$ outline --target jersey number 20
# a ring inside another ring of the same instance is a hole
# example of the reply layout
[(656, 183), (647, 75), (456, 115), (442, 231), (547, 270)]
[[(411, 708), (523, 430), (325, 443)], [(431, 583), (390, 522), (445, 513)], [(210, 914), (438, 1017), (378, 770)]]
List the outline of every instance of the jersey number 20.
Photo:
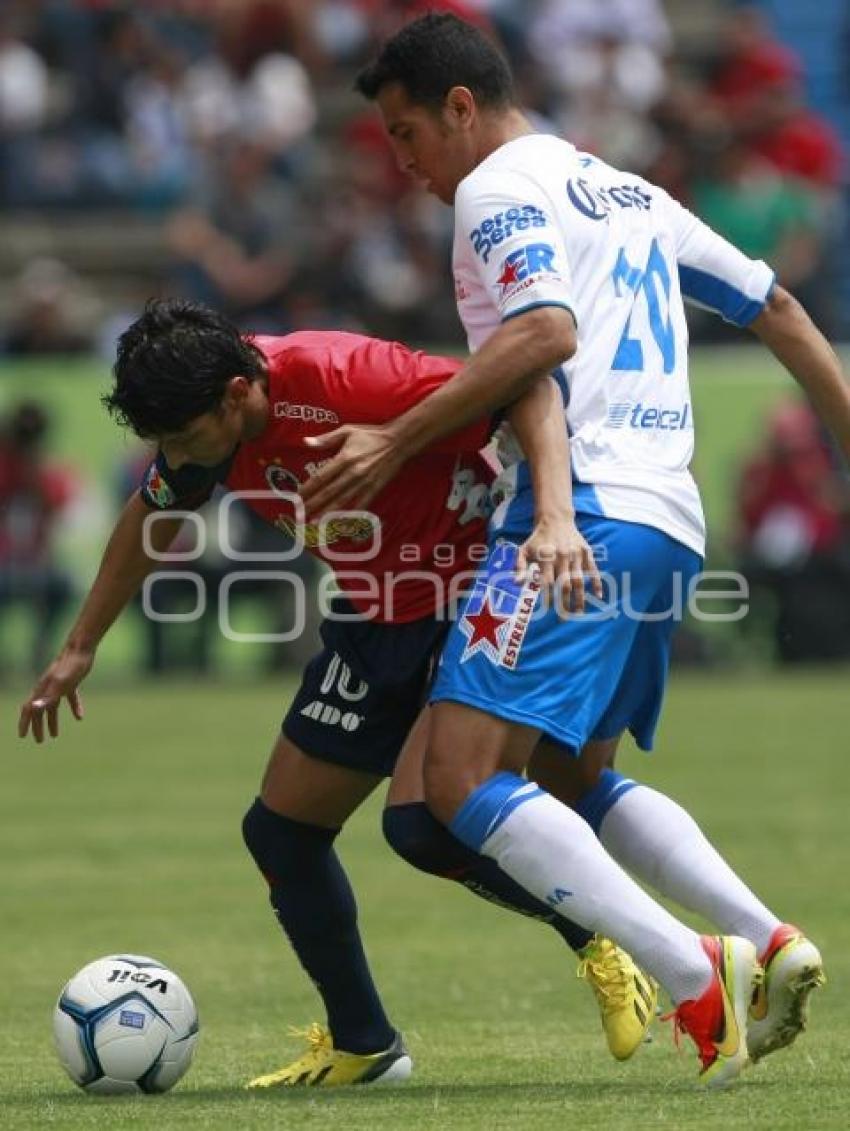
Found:
[[(620, 248), (612, 277), (617, 294), (621, 297), (623, 286), (634, 295), (636, 301), (640, 291), (644, 294), (648, 310), (650, 331), (655, 343), (661, 354), (664, 374), (673, 373), (676, 358), (675, 337), (669, 313), (669, 299), (671, 287), (671, 279), (667, 263), (658, 245), (657, 240), (653, 239), (645, 268), (633, 267), (626, 258), (625, 249)], [(643, 371), (645, 367), (644, 345), (639, 338), (630, 336), (632, 315), (630, 313), (611, 366), (613, 371)], [(663, 292), (668, 312), (665, 318), (662, 314), (659, 298), (659, 286)]]

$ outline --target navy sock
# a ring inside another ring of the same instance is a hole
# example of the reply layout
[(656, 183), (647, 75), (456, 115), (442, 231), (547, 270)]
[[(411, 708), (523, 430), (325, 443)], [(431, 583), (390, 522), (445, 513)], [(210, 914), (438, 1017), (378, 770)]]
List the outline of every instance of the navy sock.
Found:
[(351, 886), (332, 845), (338, 831), (295, 821), (271, 811), (258, 797), (243, 819), (243, 835), (248, 848), (269, 885), (271, 904), (305, 971), (314, 982), (326, 1007), (328, 1024), (336, 1048), (364, 1054), (388, 1049), (396, 1034), (385, 1013), (370, 973), (358, 929), (356, 904)]
[(638, 783), (615, 770), (606, 767), (601, 773), (596, 785), (581, 796), (574, 807), (599, 837), (602, 822), (609, 811), (627, 792), (636, 787)]
[(385, 837), (396, 853), (419, 870), (456, 881), (481, 898), (550, 924), (575, 952), (581, 950), (593, 937), (590, 932), (555, 913), (551, 908), (528, 893), (498, 867), (492, 859), (478, 854), (466, 846), (434, 818), (424, 802), (387, 807), (384, 812), (383, 827)]

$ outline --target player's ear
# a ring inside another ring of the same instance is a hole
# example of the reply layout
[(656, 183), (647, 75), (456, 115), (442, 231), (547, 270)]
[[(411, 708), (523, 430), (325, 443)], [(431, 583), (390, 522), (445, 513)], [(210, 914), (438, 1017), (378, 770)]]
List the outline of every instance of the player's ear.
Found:
[(225, 399), (228, 399), (235, 403), (240, 403), (246, 399), (250, 392), (251, 383), (248, 378), (242, 375), (236, 375), (228, 380), (225, 390)]
[(446, 95), (443, 108), (444, 115), (456, 128), (468, 129), (474, 121), (476, 114), (475, 98), (471, 91), (466, 86), (455, 86), (450, 89)]

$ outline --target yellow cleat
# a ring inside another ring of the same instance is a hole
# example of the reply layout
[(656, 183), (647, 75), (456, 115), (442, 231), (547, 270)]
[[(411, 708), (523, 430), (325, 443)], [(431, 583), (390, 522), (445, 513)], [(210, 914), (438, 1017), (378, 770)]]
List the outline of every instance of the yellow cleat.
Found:
[(275, 1072), (255, 1078), (245, 1086), (250, 1089), (302, 1086), (318, 1086), (325, 1087), (408, 1080), (412, 1069), (412, 1062), (399, 1033), (388, 1050), (370, 1055), (361, 1055), (334, 1049), (330, 1033), (323, 1027), (315, 1023), (305, 1030), (291, 1030), (291, 1035), (305, 1038), (309, 1046), (302, 1056)]
[(602, 1024), (610, 1052), (618, 1060), (628, 1060), (646, 1039), (648, 1030), (656, 1011), (657, 987), (654, 981), (636, 966), (629, 954), (604, 937), (597, 935), (579, 953), (580, 961), (577, 976), (588, 982), (596, 997), (600, 1009)]

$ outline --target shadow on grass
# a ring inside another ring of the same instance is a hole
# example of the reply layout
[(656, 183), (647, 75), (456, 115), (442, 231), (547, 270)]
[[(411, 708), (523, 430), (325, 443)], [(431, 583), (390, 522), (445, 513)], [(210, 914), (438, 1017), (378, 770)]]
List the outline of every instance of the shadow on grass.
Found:
[[(247, 1090), (241, 1085), (182, 1088), (166, 1095), (102, 1096), (62, 1091), (40, 1092), (33, 1095), (0, 1096), (0, 1102), (11, 1107), (37, 1102), (49, 1104), (60, 1110), (92, 1105), (105, 1110), (125, 1108), (155, 1110), (156, 1104), (167, 1103), (170, 1108), (209, 1101), (231, 1101), (247, 1108), (263, 1104), (312, 1105), (363, 1096), (370, 1105), (411, 1108), (432, 1103), (438, 1097), (447, 1100), (520, 1103), (527, 1101), (536, 1104), (568, 1100), (582, 1103), (615, 1099), (656, 1100), (660, 1097), (716, 1096), (721, 1093), (700, 1088), (693, 1079), (662, 1081), (623, 1081), (599, 1078), (543, 1084), (530, 1082), (505, 1083), (485, 1083), (407, 1084), (402, 1087), (336, 1087), (329, 1089), (307, 1087)], [(721, 1094), (732, 1096), (744, 1090), (752, 1096), (753, 1089), (763, 1094), (785, 1086), (781, 1080), (759, 1079), (749, 1076)]]

